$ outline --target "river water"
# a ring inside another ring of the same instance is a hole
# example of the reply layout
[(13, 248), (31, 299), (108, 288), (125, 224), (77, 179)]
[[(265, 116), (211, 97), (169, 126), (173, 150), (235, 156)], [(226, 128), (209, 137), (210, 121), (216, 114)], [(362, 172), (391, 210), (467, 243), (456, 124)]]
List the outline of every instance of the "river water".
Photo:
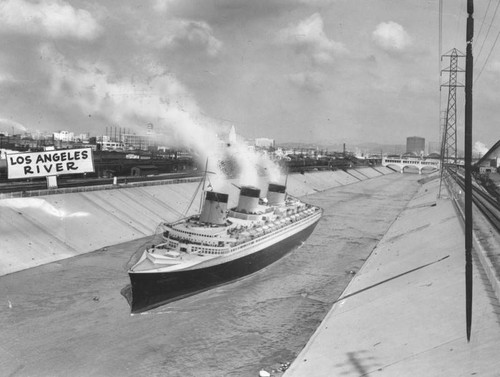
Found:
[(325, 209), (324, 214), (314, 232), (304, 244), (276, 263), (249, 277), (161, 307), (144, 314), (131, 316), (127, 302), (119, 292), (129, 284), (126, 269), (132, 254), (145, 240), (110, 247), (94, 253), (5, 276), (0, 277), (0, 296), (10, 302), (0, 312), (0, 324), (4, 336), (0, 342), (0, 366), (6, 375), (21, 376), (218, 376), (257, 377), (261, 367), (269, 371), (292, 361), (304, 346), (323, 318), (398, 215), (417, 191), (419, 176), (411, 174), (392, 174), (310, 195), (302, 198)]

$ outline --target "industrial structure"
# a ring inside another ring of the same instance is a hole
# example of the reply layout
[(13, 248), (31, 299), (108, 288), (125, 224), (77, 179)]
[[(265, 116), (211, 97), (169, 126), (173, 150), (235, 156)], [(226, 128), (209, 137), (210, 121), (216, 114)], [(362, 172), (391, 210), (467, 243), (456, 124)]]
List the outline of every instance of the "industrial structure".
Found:
[(495, 143), (492, 148), (489, 149), (475, 165), (479, 173), (488, 173), (497, 172), (500, 165), (500, 140)]
[(413, 137), (407, 137), (406, 148), (406, 153), (410, 154), (410, 153), (416, 156), (420, 156), (424, 155), (425, 149), (425, 138), (420, 137), (416, 136), (411, 136)]
[(443, 166), (449, 164), (455, 164), (457, 159), (457, 142), (456, 119), (457, 108), (456, 107), (456, 91), (457, 87), (464, 87), (464, 85), (458, 83), (457, 78), (459, 72), (465, 72), (458, 67), (458, 61), (460, 57), (464, 57), (464, 54), (454, 48), (447, 54), (443, 55), (443, 57), (450, 57), (450, 65), (441, 72), (449, 72), (449, 81), (446, 83), (441, 85), (441, 87), (448, 87), (448, 98), (447, 107), (441, 134), (441, 157)]

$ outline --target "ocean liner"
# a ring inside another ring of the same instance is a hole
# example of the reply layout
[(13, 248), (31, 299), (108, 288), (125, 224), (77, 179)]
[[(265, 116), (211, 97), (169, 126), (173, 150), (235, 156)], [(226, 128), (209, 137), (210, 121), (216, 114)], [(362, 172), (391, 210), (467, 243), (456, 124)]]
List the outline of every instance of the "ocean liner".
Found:
[(132, 292), (131, 311), (136, 314), (228, 282), (255, 272), (278, 260), (304, 241), (312, 232), (322, 214), (321, 208), (305, 203), (287, 194), (285, 185), (269, 183), (266, 198), (260, 198), (260, 189), (252, 186), (241, 186), (237, 207), (228, 210), (228, 194), (205, 190), (205, 197), (200, 214), (181, 219), (175, 222), (161, 224), (162, 240), (160, 244), (153, 245), (145, 250), (138, 261), (129, 270)]

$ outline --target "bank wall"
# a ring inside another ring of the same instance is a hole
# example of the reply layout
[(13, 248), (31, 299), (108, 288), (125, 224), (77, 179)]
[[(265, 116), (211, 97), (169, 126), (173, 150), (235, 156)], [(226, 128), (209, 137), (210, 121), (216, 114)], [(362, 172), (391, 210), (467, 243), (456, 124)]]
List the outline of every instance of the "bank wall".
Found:
[[(115, 189), (68, 193), (31, 197), (0, 199), (0, 275), (6, 274), (86, 253), (112, 245), (152, 235), (161, 221), (172, 221), (198, 211), (200, 199), (200, 191), (195, 195), (198, 185), (197, 181), (167, 185), (123, 186)], [(308, 194), (373, 178), (395, 172), (387, 168), (381, 167), (373, 168), (368, 167), (344, 171), (320, 171), (289, 175), (287, 185), (289, 194), (300, 197)], [(230, 194), (230, 206), (236, 205), (238, 197), (237, 181), (227, 181), (220, 191)], [(262, 191), (261, 195), (265, 195), (267, 183), (263, 181), (259, 185)]]

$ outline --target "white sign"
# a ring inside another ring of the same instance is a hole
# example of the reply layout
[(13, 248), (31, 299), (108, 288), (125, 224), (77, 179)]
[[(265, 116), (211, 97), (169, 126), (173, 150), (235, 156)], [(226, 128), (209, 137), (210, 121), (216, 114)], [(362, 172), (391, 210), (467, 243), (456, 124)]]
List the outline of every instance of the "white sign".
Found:
[(74, 174), (90, 172), (94, 172), (93, 158), (91, 148), (82, 148), (80, 149), (72, 149), (45, 151), (41, 152), (13, 153), (7, 154), (8, 179), (54, 176), (64, 174)]

